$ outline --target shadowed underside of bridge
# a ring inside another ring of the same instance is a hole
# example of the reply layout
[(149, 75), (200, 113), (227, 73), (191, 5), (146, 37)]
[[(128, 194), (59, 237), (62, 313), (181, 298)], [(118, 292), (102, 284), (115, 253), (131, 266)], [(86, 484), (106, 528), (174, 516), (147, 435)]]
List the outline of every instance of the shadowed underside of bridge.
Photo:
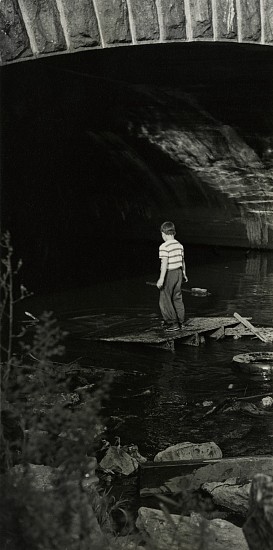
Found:
[(222, 41), (268, 45), (273, 45), (273, 0), (0, 0), (0, 36), (1, 62), (5, 64), (18, 60), (25, 60), (56, 53), (72, 53), (83, 49), (104, 48), (113, 46), (182, 41)]

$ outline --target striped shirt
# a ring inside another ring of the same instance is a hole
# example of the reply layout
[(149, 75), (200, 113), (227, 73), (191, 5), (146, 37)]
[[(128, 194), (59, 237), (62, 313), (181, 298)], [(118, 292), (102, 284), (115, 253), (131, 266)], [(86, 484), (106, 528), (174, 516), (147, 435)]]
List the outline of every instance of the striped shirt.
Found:
[(176, 269), (182, 267), (184, 259), (184, 249), (181, 243), (180, 243), (175, 239), (169, 239), (159, 246), (159, 259), (168, 258), (167, 270), (171, 270)]

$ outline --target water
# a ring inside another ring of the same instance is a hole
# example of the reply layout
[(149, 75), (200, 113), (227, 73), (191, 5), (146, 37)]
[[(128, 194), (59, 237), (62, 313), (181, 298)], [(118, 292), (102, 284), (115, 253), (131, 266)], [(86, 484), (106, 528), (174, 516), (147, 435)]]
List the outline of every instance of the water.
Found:
[[(69, 330), (64, 361), (78, 360), (81, 365), (96, 367), (97, 379), (101, 378), (100, 371), (111, 371), (114, 375), (109, 399), (102, 411), (108, 426), (107, 437), (112, 444), (116, 435), (121, 437), (121, 444), (137, 443), (142, 454), (152, 460), (155, 454), (169, 445), (184, 441), (200, 442), (205, 441), (215, 441), (222, 448), (224, 456), (235, 456), (265, 454), (271, 453), (273, 430), (271, 416), (249, 416), (242, 412), (205, 415), (208, 410), (204, 405), (205, 400), (216, 405), (228, 397), (242, 397), (272, 392), (272, 379), (267, 375), (256, 377), (242, 374), (232, 366), (232, 356), (251, 351), (272, 351), (272, 344), (265, 344), (256, 338), (247, 337), (237, 340), (227, 338), (223, 340), (207, 342), (199, 347), (177, 344), (175, 353), (145, 345), (96, 342), (90, 339), (108, 327), (117, 333), (124, 323), (146, 327), (151, 323), (157, 326), (160, 322), (157, 288), (145, 285), (146, 280), (157, 280), (157, 270), (146, 274), (143, 268), (144, 254), (138, 276), (129, 275), (102, 283), (95, 283), (88, 287), (32, 298), (22, 305), (36, 316), (45, 310), (53, 310), (63, 327)], [(251, 317), (254, 324), (273, 326), (273, 254), (269, 252), (257, 253), (223, 249), (211, 250), (196, 247), (187, 251), (189, 286), (207, 288), (212, 295), (200, 298), (184, 292), (184, 299), (187, 318), (198, 316), (232, 316), (235, 311), (243, 316)]]

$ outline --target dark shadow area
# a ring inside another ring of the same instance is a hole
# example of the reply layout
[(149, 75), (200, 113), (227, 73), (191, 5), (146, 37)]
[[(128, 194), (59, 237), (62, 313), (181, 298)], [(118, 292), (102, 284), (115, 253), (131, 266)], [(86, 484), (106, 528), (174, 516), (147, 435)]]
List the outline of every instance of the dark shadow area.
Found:
[[(188, 243), (220, 244), (211, 237), (201, 239), (202, 230), (191, 238), (191, 228), (187, 229), (188, 221), (183, 221), (185, 209), (189, 208), (189, 218), (193, 208), (196, 216), (192, 223), (198, 225), (198, 210), (205, 206), (213, 217), (214, 208), (222, 207), (214, 190), (208, 191), (198, 183), (187, 166), (158, 148), (157, 144), (138, 138), (143, 124), (148, 124), (156, 134), (157, 128), (173, 130), (175, 117), (179, 113), (179, 124), (183, 131), (200, 132), (200, 127), (214, 133), (218, 141), (219, 124), (231, 126), (268, 170), (272, 167), (273, 71), (273, 50), (268, 47), (227, 44), (193, 43), (118, 48), (51, 57), (41, 60), (14, 64), (1, 68), (2, 96), (2, 168), (1, 181), (2, 229), (10, 229), (16, 253), (24, 260), (24, 275), (26, 282), (36, 289), (78, 286), (90, 282), (152, 271), (157, 265), (154, 250), (160, 240), (158, 225), (171, 215), (179, 225), (181, 241)], [(216, 161), (228, 154), (221, 150)], [(205, 132), (198, 139), (207, 140)], [(178, 205), (183, 204), (184, 210), (179, 211)]]

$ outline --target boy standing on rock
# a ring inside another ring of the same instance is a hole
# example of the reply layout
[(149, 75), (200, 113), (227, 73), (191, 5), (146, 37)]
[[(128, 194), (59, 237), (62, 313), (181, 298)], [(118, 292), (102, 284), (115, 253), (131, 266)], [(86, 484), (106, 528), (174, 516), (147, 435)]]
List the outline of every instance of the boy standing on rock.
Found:
[(159, 305), (164, 322), (164, 327), (168, 333), (174, 332), (179, 330), (183, 324), (185, 316), (185, 310), (182, 295), (181, 286), (183, 281), (187, 282), (186, 269), (184, 258), (184, 249), (181, 243), (174, 238), (176, 233), (174, 223), (167, 221), (162, 224), (160, 229), (164, 243), (159, 246), (159, 257), (161, 260), (161, 265), (160, 276), (157, 282), (157, 286), (160, 291)]

